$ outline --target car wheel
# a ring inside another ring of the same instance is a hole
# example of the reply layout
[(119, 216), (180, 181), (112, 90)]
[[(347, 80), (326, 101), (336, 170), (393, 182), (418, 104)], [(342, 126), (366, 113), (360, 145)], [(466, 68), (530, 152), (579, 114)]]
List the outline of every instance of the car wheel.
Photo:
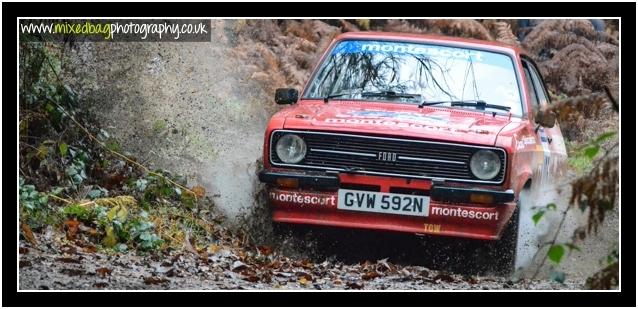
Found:
[(494, 243), (490, 251), (495, 267), (494, 271), (503, 275), (508, 275), (526, 268), (530, 265), (534, 256), (538, 250), (538, 241), (536, 235), (535, 227), (532, 219), (533, 213), (529, 187), (525, 188), (519, 195), (516, 208), (500, 239)]
[(494, 259), (496, 268), (494, 272), (504, 275), (508, 275), (514, 272), (515, 268), (515, 261), (517, 253), (518, 227), (520, 218), (519, 205), (517, 204), (516, 208), (501, 237), (494, 245), (491, 251)]

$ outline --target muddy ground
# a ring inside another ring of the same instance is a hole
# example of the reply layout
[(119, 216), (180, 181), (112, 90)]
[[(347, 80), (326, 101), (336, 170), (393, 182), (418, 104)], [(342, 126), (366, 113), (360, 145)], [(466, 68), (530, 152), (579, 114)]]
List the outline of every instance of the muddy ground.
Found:
[(56, 247), (51, 245), (52, 239), (36, 248), (26, 243), (21, 243), (19, 289), (27, 290), (141, 289), (203, 290), (218, 289), (298, 289), (321, 290), (340, 289), (413, 290), (488, 289), (492, 290), (519, 289), (538, 289), (545, 290), (568, 289), (584, 289), (583, 282), (577, 278), (568, 278), (563, 284), (549, 280), (535, 280), (457, 273), (415, 265), (395, 264), (388, 259), (372, 260), (367, 259), (358, 263), (347, 263), (338, 258), (329, 258), (321, 262), (292, 259), (273, 253), (264, 252), (250, 257), (257, 263), (247, 263), (246, 253), (240, 249), (222, 246), (217, 252), (203, 256), (188, 251), (164, 255), (142, 256), (134, 254), (119, 254), (85, 253), (82, 249), (69, 244)]

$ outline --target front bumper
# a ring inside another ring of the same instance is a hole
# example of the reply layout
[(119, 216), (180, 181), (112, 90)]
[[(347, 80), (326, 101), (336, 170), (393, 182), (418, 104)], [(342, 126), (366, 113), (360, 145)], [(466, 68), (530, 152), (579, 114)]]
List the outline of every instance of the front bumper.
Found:
[[(348, 174), (332, 174), (265, 170), (260, 173), (260, 180), (268, 184), (268, 198), (273, 208), (273, 218), (275, 222), (380, 230), (481, 239), (499, 239), (516, 206), (513, 191), (498, 191), (475, 188), (460, 188), (447, 186), (442, 183), (433, 184), (428, 180), (421, 180)], [(337, 209), (339, 188), (353, 188), (378, 187), (380, 192), (393, 192), (399, 188), (421, 194), (430, 196), (429, 213), (427, 217), (372, 213)], [(472, 202), (473, 197), (481, 203)]]

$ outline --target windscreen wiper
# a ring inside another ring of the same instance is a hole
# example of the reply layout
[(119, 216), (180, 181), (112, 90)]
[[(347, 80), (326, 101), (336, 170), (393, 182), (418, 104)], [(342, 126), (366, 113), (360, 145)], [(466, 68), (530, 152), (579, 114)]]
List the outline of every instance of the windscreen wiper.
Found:
[(426, 106), (436, 105), (441, 104), (449, 103), (453, 106), (471, 106), (481, 110), (485, 110), (485, 108), (499, 109), (502, 110), (509, 111), (512, 107), (498, 105), (488, 104), (484, 101), (480, 100), (465, 100), (459, 101), (449, 100), (447, 101), (425, 101), (419, 104), (419, 108)]
[(421, 97), (421, 95), (420, 94), (398, 93), (394, 91), (380, 91), (376, 92), (362, 92), (360, 95), (363, 97), (381, 97), (400, 98), (414, 98)]
[(333, 98), (341, 97), (342, 96), (349, 95), (352, 93), (334, 93), (336, 94), (331, 94), (326, 96), (323, 98), (324, 102), (324, 103), (328, 103), (329, 100)]

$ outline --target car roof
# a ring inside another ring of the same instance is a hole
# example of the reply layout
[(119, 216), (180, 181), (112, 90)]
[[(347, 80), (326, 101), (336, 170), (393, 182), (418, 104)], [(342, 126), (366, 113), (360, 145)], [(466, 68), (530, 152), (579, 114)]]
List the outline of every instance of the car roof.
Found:
[(442, 43), (464, 45), (471, 47), (476, 47), (484, 49), (525, 55), (526, 53), (519, 47), (495, 41), (491, 41), (467, 38), (437, 35), (427, 34), (401, 33), (393, 32), (359, 31), (361, 32), (348, 32), (338, 35), (334, 40), (353, 39), (361, 39), (394, 40), (399, 41), (403, 40), (427, 43)]

